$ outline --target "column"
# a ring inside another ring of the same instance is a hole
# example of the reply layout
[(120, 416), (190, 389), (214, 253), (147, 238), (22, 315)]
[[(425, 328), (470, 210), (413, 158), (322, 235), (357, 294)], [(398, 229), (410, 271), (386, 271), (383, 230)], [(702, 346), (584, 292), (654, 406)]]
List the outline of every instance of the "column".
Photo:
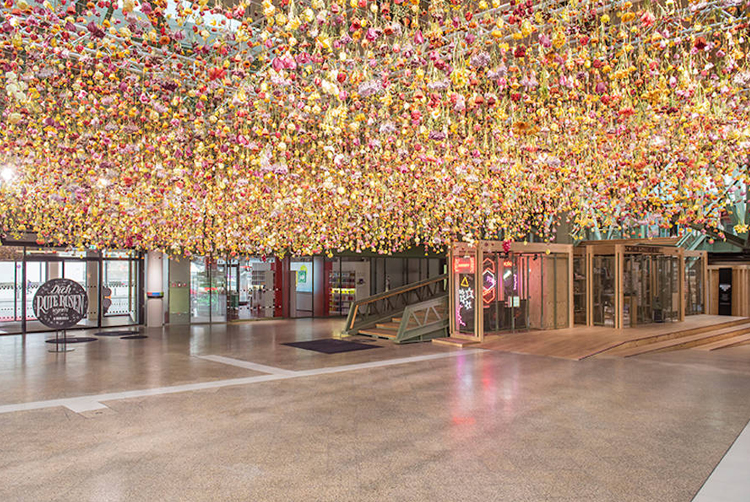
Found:
[(162, 253), (150, 251), (146, 256), (146, 311), (146, 327), (162, 327), (164, 323), (163, 306), (163, 261), (164, 257)]

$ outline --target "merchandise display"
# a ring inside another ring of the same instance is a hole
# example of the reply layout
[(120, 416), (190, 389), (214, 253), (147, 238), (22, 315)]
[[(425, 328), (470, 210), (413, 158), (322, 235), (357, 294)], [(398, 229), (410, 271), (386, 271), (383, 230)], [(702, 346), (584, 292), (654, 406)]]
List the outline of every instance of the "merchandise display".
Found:
[[(551, 243), (561, 223), (574, 235), (586, 229), (617, 230), (628, 236), (649, 237), (664, 229), (701, 229), (719, 240), (730, 230), (721, 222), (737, 203), (746, 201), (750, 152), (750, 67), (748, 63), (750, 6), (747, 0), (633, 2), (561, 1), (272, 0), (224, 2), (157, 0), (7, 0), (0, 9), (1, 66), (0, 127), (0, 227), (5, 237), (34, 234), (40, 243), (81, 247), (162, 250), (174, 255), (317, 255), (344, 251), (389, 253), (416, 246), (440, 250), (450, 242), (486, 239), (522, 240), (532, 233)], [(732, 227), (735, 236), (747, 233), (746, 220)]]

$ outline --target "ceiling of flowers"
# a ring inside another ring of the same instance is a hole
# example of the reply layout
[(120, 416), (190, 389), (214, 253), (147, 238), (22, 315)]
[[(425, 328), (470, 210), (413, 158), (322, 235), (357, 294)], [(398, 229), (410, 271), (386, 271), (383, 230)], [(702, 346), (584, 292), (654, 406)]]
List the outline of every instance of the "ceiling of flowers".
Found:
[[(575, 0), (547, 2), (519, 1), (314, 0), (214, 3), (137, 0), (5, 0), (0, 21), (2, 80), (0, 143), (0, 223), (5, 234), (34, 233), (45, 243), (101, 247), (129, 247), (206, 254), (312, 254), (342, 250), (391, 252), (416, 245), (437, 248), (453, 240), (521, 239), (531, 231), (549, 241), (562, 221), (574, 232), (587, 228), (617, 229), (702, 226), (721, 234), (721, 214), (746, 197), (750, 143), (750, 67), (748, 63), (750, 4), (745, 0), (686, 3), (664, 0), (656, 4)], [(733, 229), (746, 233), (746, 220)]]

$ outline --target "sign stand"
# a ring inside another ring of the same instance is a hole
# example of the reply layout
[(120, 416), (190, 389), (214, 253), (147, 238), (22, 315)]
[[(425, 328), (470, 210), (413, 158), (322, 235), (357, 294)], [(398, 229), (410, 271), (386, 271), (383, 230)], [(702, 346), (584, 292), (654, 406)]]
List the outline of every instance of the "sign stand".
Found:
[[(69, 279), (61, 278), (54, 278), (41, 285), (34, 296), (33, 303), (34, 314), (41, 323), (50, 328), (55, 329), (54, 349), (49, 349), (48, 352), (59, 353), (69, 352), (75, 349), (67, 347), (67, 341), (66, 330), (74, 326), (86, 316), (88, 305), (88, 299), (85, 289), (78, 283)], [(62, 331), (62, 345), (59, 337)], [(47, 341), (51, 343), (52, 339)]]
[[(62, 344), (60, 344), (60, 340), (59, 336), (60, 334), (60, 330), (56, 330), (55, 335), (55, 343), (53, 348), (48, 349), (48, 352), (57, 353), (61, 353), (74, 351), (76, 349), (67, 347), (67, 339), (65, 330), (62, 330)], [(62, 345), (62, 348), (59, 346)]]

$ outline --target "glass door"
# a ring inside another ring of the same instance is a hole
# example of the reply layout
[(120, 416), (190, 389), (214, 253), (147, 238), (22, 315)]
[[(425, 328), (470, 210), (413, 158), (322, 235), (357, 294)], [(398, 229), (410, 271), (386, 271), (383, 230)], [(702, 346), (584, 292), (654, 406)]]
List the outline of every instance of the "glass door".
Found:
[(239, 284), (239, 261), (235, 259), (228, 261), (226, 267), (226, 317), (227, 321), (239, 320), (239, 303), (240, 299)]
[(207, 260), (209, 265), (210, 289), (209, 287), (210, 301), (210, 322), (226, 322), (227, 318), (227, 284), (228, 266), (225, 259), (213, 259)]
[(190, 310), (191, 308), (190, 322), (195, 323), (210, 322), (210, 311), (211, 307), (210, 303), (211, 299), (210, 288), (209, 270), (206, 264), (206, 259), (202, 257), (190, 259)]
[(593, 300), (592, 312), (593, 316), (593, 324), (601, 326), (611, 327), (615, 327), (615, 256), (594, 256), (593, 261), (593, 282), (592, 286)]
[(482, 296), (483, 326), (485, 334), (500, 332), (503, 328), (503, 324), (504, 304), (502, 304), (502, 290), (500, 280), (499, 282), (498, 263), (499, 255), (494, 253), (485, 253), (483, 257), (482, 274)]
[(276, 274), (276, 261), (272, 259), (266, 260), (259, 258), (246, 258), (242, 263), (240, 270), (240, 319), (263, 318), (271, 318), (275, 316), (276, 294), (275, 286)]
[(587, 289), (586, 282), (586, 256), (574, 256), (573, 277), (574, 324), (587, 324), (587, 301), (586, 293)]
[(131, 260), (110, 260), (104, 259), (102, 265), (103, 276), (101, 294), (102, 326), (118, 326), (138, 324), (138, 293), (137, 289), (138, 277), (138, 262)]
[(23, 302), (22, 294), (23, 282), (23, 247), (1, 246), (0, 251), (0, 334), (22, 333)]

